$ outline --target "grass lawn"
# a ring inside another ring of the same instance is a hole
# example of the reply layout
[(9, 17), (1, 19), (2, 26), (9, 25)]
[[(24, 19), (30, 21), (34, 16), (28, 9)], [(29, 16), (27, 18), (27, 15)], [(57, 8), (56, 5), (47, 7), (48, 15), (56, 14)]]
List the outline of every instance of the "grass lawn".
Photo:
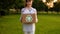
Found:
[[(60, 34), (60, 16), (58, 15), (38, 15), (39, 22), (36, 24), (36, 34)], [(4, 16), (0, 18), (0, 34), (23, 34), (22, 27), (22, 25), (19, 21), (19, 19), (20, 15), (6, 15), (8, 16)]]

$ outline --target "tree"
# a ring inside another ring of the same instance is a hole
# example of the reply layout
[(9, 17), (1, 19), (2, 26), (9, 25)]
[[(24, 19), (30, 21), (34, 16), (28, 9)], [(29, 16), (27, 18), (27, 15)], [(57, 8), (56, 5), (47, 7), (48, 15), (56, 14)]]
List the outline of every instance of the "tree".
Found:
[(19, 8), (20, 9), (24, 7), (24, 0), (16, 0), (15, 3), (15, 8)]
[(58, 14), (60, 10), (60, 1), (59, 3), (55, 3), (54, 11), (55, 10)]
[[(0, 15), (6, 15), (5, 14), (5, 12), (8, 12), (5, 10), (9, 10), (7, 9), (15, 3), (15, 0), (0, 0)], [(3, 14), (3, 13), (4, 13), (4, 14)]]
[(46, 6), (43, 2), (39, 0), (35, 0), (33, 3), (33, 7), (37, 9), (39, 12), (41, 10), (45, 10)]
[(15, 0), (0, 0), (0, 8), (5, 9), (14, 4), (15, 2)]

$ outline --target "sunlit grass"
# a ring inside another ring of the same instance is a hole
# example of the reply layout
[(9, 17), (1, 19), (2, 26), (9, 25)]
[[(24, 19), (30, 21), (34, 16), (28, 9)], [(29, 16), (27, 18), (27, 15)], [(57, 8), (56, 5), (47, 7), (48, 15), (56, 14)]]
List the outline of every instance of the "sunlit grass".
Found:
[[(39, 22), (37, 23), (36, 24), (36, 34), (60, 34), (60, 16), (58, 15), (38, 15)], [(0, 34), (23, 34), (22, 27), (22, 25), (20, 21), (19, 22), (20, 15), (6, 15), (8, 16), (4, 16), (0, 18)]]

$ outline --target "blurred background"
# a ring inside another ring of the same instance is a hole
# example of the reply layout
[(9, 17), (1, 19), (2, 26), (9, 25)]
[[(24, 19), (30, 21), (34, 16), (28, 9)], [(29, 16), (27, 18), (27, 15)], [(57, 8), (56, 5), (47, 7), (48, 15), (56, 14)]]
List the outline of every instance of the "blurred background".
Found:
[[(38, 17), (39, 20), (37, 24), (36, 25), (36, 32), (34, 33), (39, 34), (60, 34), (60, 0), (34, 0), (33, 5), (32, 6), (37, 9)], [(19, 19), (20, 19), (20, 17), (21, 9), (24, 8), (24, 4), (25, 0), (0, 0), (0, 34), (23, 34), (22, 27), (22, 25)]]

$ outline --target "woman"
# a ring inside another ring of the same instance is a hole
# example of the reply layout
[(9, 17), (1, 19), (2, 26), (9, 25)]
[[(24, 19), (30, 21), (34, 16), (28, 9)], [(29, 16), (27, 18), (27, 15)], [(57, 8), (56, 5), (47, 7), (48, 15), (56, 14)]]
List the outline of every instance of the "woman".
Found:
[[(38, 19), (37, 18), (37, 13), (36, 8), (35, 10), (32, 6), (33, 0), (26, 0), (25, 3), (26, 1), (25, 8), (24, 7), (21, 11), (21, 20), (22, 18), (22, 14), (26, 14), (35, 13), (36, 15), (36, 23)], [(23, 22), (23, 28), (24, 34), (35, 34), (35, 23), (29, 24), (24, 24)]]

